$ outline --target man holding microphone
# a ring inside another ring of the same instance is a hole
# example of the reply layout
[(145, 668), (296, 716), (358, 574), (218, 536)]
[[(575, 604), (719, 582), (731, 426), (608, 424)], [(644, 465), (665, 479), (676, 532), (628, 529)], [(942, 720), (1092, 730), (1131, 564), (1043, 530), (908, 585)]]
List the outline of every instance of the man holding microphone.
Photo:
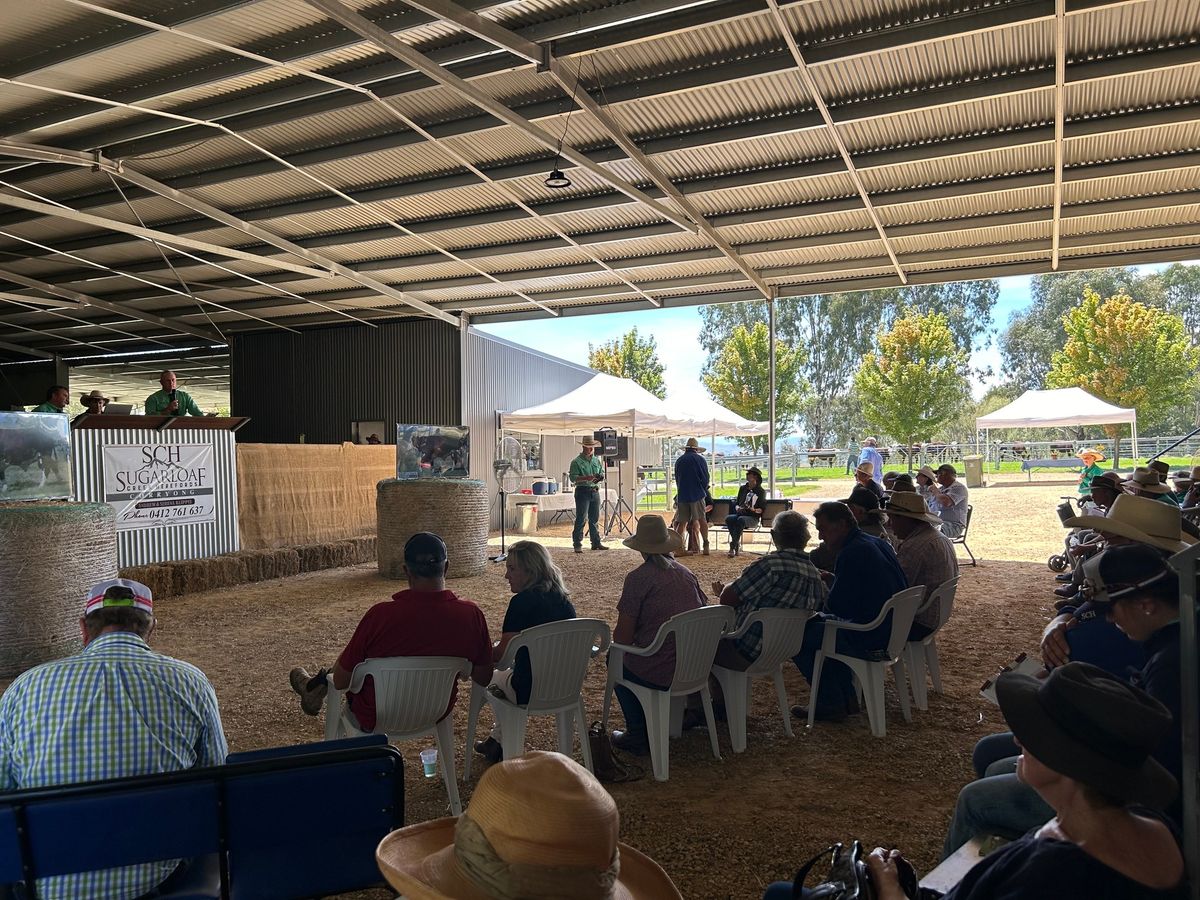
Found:
[(175, 373), (169, 370), (165, 370), (161, 373), (159, 381), (162, 389), (148, 396), (145, 403), (146, 415), (166, 416), (187, 415), (197, 416), (216, 415), (216, 413), (206, 414), (199, 409), (189, 394), (182, 390), (177, 389), (177, 378)]

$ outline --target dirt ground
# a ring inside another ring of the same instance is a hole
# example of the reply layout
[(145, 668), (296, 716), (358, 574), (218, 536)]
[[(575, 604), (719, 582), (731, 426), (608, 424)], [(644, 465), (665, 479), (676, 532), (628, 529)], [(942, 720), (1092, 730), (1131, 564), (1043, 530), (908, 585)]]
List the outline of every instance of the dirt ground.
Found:
[[(973, 491), (974, 519), (969, 540), (980, 566), (964, 568), (953, 615), (939, 640), (945, 695), (930, 697), (930, 709), (904, 724), (890, 677), (887, 737), (872, 739), (864, 715), (785, 736), (769, 681), (756, 681), (745, 754), (733, 754), (725, 730), (720, 731), (722, 760), (713, 760), (704, 731), (691, 731), (672, 743), (670, 782), (642, 781), (610, 787), (621, 811), (621, 838), (659, 861), (686, 897), (701, 900), (756, 899), (769, 881), (791, 876), (800, 862), (832, 841), (859, 838), (869, 845), (899, 845), (923, 872), (935, 864), (958, 789), (971, 777), (970, 754), (976, 738), (1003, 728), (998, 710), (977, 695), (981, 682), (1019, 652), (1032, 649), (1050, 610), (1052, 580), (1044, 559), (1063, 545), (1054, 505), (1072, 486), (1014, 483)], [(323, 721), (302, 715), (286, 677), (291, 665), (315, 666), (333, 661), (365, 610), (402, 587), (366, 565), (170, 600), (159, 603), (155, 649), (193, 662), (206, 672), (216, 688), (231, 749), (238, 750), (321, 740)], [(539, 534), (564, 572), (578, 614), (613, 622), (622, 579), (641, 559), (628, 551), (570, 553), (569, 526), (560, 525)], [(412, 824), (449, 813), (442, 781), (423, 779), (417, 753), (429, 740), (399, 745), (406, 759), (407, 822)], [(510, 594), (497, 565), (481, 576), (451, 581), (452, 590), (481, 604), (496, 637)], [(722, 553), (684, 558), (705, 586), (736, 577), (748, 558), (729, 559)], [(600, 718), (605, 668), (596, 662), (584, 687), (588, 715)], [(528, 748), (555, 748), (552, 720), (533, 719), (527, 735)], [(794, 669), (786, 674), (790, 702), (807, 703), (807, 684)], [(467, 703), (460, 701), (456, 711), (457, 765), (461, 776)], [(849, 481), (829, 484), (829, 497), (847, 496)], [(466, 805), (475, 780), (459, 786)], [(357, 897), (388, 897), (378, 890)]]

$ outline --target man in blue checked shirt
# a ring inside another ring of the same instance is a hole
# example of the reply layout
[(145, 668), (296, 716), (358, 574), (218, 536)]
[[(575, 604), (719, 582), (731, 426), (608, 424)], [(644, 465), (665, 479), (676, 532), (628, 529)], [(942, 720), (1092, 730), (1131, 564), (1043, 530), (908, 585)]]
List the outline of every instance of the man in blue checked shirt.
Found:
[[(0, 792), (174, 771), (223, 763), (228, 752), (214, 690), (204, 674), (191, 664), (153, 652), (146, 642), (154, 627), (152, 593), (145, 585), (127, 579), (112, 579), (96, 585), (88, 594), (80, 622), (84, 647), (77, 655), (39, 665), (21, 674), (0, 697)], [(189, 861), (171, 860), (39, 880), (37, 896), (48, 899), (127, 900), (155, 896), (188, 867)]]

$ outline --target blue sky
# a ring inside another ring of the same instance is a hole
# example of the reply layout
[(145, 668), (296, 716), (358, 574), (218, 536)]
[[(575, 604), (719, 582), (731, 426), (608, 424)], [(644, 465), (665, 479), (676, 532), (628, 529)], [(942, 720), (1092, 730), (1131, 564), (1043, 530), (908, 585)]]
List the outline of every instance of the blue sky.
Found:
[[(656, 338), (660, 360), (664, 363), (668, 398), (685, 405), (692, 398), (707, 397), (707, 392), (699, 378), (705, 355), (699, 345), (701, 321), (698, 307), (626, 312), (522, 322), (488, 324), (479, 326), (481, 330), (579, 364), (587, 365), (589, 343), (597, 346), (618, 337), (636, 326), (641, 334)], [(999, 279), (1000, 294), (993, 312), (993, 327), (1000, 331), (1013, 313), (1026, 308), (1031, 301), (1031, 275)], [(992, 337), (988, 344), (975, 352), (972, 361), (975, 367), (991, 366), (998, 373), (1000, 357)], [(977, 381), (973, 387), (977, 397), (981, 396), (994, 379)]]

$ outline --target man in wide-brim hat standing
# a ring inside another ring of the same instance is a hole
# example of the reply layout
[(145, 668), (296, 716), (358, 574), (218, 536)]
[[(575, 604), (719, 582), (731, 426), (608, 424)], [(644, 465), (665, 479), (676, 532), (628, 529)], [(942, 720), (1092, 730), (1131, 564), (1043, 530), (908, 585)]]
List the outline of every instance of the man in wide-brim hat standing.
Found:
[(697, 438), (688, 438), (683, 454), (675, 461), (674, 472), (677, 489), (677, 502), (676, 531), (682, 536), (683, 530), (693, 522), (697, 523), (702, 537), (702, 553), (709, 556), (708, 526), (705, 502), (710, 483), (709, 470)]
[(572, 537), (574, 552), (582, 554), (582, 541), (585, 520), (588, 527), (592, 550), (603, 550), (607, 549), (602, 543), (598, 524), (600, 511), (599, 488), (604, 479), (604, 466), (602, 460), (596, 457), (595, 450), (602, 444), (588, 436), (581, 441), (581, 453), (570, 463), (569, 478), (574, 487), (576, 513)]

